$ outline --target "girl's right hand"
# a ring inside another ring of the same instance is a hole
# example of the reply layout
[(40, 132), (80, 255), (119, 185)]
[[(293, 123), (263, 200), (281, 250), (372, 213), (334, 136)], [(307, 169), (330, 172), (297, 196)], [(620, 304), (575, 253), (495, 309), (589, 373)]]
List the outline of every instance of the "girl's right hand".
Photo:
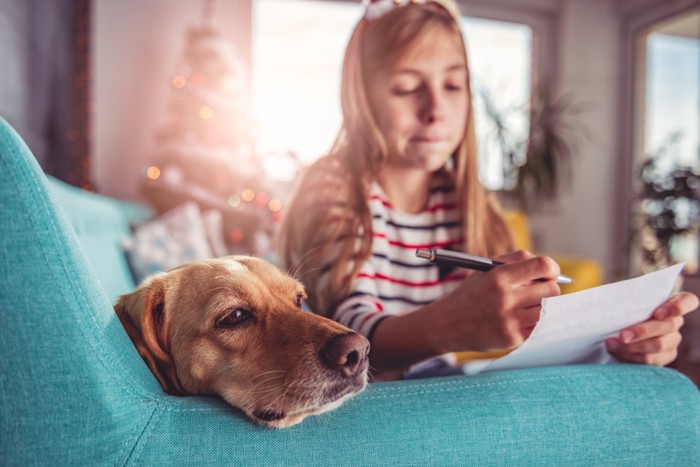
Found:
[(560, 289), (556, 279), (560, 273), (559, 265), (551, 258), (544, 256), (536, 256), (526, 251), (518, 251), (496, 258), (497, 260), (506, 263), (487, 272), (470, 274), (463, 284), (450, 294), (434, 304), (440, 303), (436, 325), (440, 330), (435, 337), (441, 340), (439, 344), (443, 353), (466, 350), (475, 351), (487, 351), (513, 348), (522, 344), (532, 331), (539, 318), (542, 298), (560, 295)]

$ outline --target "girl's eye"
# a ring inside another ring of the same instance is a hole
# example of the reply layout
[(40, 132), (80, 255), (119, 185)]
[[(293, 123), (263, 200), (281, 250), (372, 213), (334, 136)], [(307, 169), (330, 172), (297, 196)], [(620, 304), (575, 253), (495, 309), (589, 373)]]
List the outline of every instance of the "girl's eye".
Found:
[(463, 88), (459, 85), (451, 84), (446, 84), (445, 87), (446, 90), (451, 91), (461, 91), (462, 89)]
[(245, 309), (241, 308), (236, 308), (227, 313), (219, 319), (216, 323), (217, 328), (225, 329), (229, 329), (234, 328), (254, 318), (251, 312)]
[(417, 92), (418, 88), (394, 88), (393, 90), (393, 94), (399, 96), (405, 96), (413, 94)]
[(420, 80), (410, 79), (401, 79), (392, 83), (390, 90), (391, 89), (392, 94), (399, 96), (405, 96), (413, 94), (419, 92), (421, 88), (424, 84)]

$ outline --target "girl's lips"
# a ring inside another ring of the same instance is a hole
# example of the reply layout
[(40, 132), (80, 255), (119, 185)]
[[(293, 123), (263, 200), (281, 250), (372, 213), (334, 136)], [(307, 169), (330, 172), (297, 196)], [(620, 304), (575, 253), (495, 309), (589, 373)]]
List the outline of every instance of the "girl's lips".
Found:
[(438, 134), (424, 134), (418, 133), (420, 134), (414, 134), (411, 138), (411, 139), (420, 140), (428, 140), (430, 141), (441, 140), (445, 138)]
[(444, 141), (444, 139), (443, 138), (433, 137), (414, 137), (409, 140), (414, 143), (439, 143)]

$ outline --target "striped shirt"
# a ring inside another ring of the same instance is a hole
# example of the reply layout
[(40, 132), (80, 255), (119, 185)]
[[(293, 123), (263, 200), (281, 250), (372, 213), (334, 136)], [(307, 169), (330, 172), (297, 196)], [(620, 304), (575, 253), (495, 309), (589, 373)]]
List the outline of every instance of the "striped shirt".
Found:
[(451, 268), (447, 269), (417, 257), (415, 253), (417, 248), (440, 248), (461, 250), (463, 242), (462, 229), (454, 186), (443, 176), (437, 176), (432, 183), (427, 204), (422, 212), (413, 214), (402, 212), (394, 207), (378, 183), (374, 182), (370, 189), (368, 204), (373, 217), (372, 223), (373, 237), (370, 257), (361, 267), (348, 297), (336, 308), (334, 319), (371, 339), (379, 323), (387, 317), (409, 313), (442, 297), (456, 288), (466, 278), (465, 271)]

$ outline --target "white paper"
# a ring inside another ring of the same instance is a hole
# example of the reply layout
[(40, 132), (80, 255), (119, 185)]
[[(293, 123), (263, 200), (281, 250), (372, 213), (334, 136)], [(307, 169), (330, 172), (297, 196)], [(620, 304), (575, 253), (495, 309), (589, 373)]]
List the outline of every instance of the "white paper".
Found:
[(604, 363), (614, 360), (607, 351), (604, 342), (607, 337), (617, 336), (622, 329), (647, 320), (655, 309), (668, 298), (684, 265), (678, 264), (673, 266), (635, 278), (557, 297), (543, 299), (540, 318), (530, 337), (519, 347), (509, 354), (497, 359), (471, 362), (463, 367), (466, 374), (474, 374), (482, 372), (553, 365), (592, 363)]

